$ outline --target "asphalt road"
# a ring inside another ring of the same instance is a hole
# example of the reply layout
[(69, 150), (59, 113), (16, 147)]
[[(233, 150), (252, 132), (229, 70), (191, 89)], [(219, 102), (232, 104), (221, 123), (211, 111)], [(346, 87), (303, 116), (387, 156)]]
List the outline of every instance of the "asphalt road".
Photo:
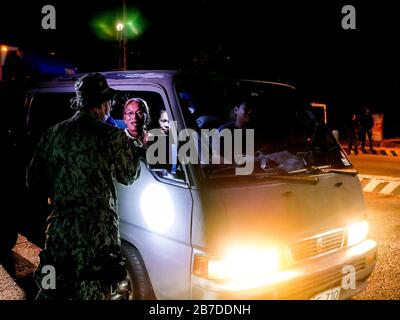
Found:
[(354, 155), (349, 156), (350, 159), (354, 166), (359, 172), (360, 174), (371, 175), (383, 176), (400, 177), (400, 157), (396, 157), (375, 155), (368, 155), (360, 154), (356, 156)]
[[(353, 299), (372, 299), (377, 300), (400, 299), (400, 196), (388, 196), (376, 194), (366, 194), (365, 197), (368, 217), (371, 225), (370, 233), (370, 237), (376, 240), (379, 246), (379, 254), (376, 268), (370, 279), (369, 284), (366, 290)], [(37, 265), (39, 249), (28, 242), (23, 237), (19, 237), (17, 246), (14, 249), (14, 258), (16, 262), (17, 276), (17, 284), (22, 290), (15, 286), (8, 275), (0, 268), (0, 299), (5, 299), (16, 300), (25, 299), (29, 300), (34, 299), (36, 292), (36, 288), (32, 278), (32, 274)]]
[[(400, 196), (388, 196), (377, 194), (365, 194), (367, 213), (371, 224), (370, 237), (376, 240), (379, 246), (379, 255), (376, 268), (370, 279), (369, 284), (366, 290), (353, 299), (400, 299)], [(0, 299), (13, 300), (18, 300), (25, 299), (30, 300), (34, 299), (36, 292), (36, 287), (32, 279), (32, 275), (38, 263), (38, 256), (40, 249), (31, 244), (24, 237), (19, 237), (18, 242), (13, 252), (13, 257), (16, 263), (16, 284), (11, 278), (4, 269), (0, 266)], [(359, 154), (350, 156), (351, 161), (360, 174), (369, 175), (400, 177), (400, 157), (395, 157)]]
[[(400, 196), (389, 196), (373, 194), (366, 194), (366, 204), (371, 225), (370, 236), (378, 242), (378, 259), (376, 268), (370, 279), (367, 289), (362, 293), (355, 297), (355, 299), (371, 299), (375, 300), (400, 299)], [(400, 157), (373, 155), (358, 154), (349, 156), (351, 161), (360, 174), (367, 175), (391, 177), (400, 178)]]
[(366, 194), (366, 199), (367, 213), (370, 223), (370, 237), (378, 242), (378, 258), (375, 270), (370, 278), (368, 287), (365, 291), (355, 297), (355, 299), (370, 299), (377, 300), (400, 299), (400, 205), (400, 196), (389, 196), (374, 194)]

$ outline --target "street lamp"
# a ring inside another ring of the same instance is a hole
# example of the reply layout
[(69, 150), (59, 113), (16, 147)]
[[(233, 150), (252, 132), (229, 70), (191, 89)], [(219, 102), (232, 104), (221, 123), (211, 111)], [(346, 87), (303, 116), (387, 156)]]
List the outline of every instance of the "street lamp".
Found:
[[(127, 41), (126, 32), (123, 32), (123, 70), (127, 71)], [(126, 22), (127, 20), (127, 15), (126, 0), (123, 0), (123, 21)]]
[(120, 22), (116, 25), (117, 34), (118, 48), (118, 69), (121, 70), (122, 70), (122, 57), (123, 41), (124, 37), (123, 34), (124, 24)]
[[(123, 0), (122, 13), (122, 22), (117, 22), (116, 26), (117, 34), (117, 39), (119, 42), (119, 49), (118, 53), (119, 59), (119, 70), (127, 70), (127, 40), (125, 24), (127, 20), (127, 15), (126, 0)], [(123, 61), (121, 64), (121, 54), (123, 57)]]
[(125, 26), (121, 23), (118, 23), (116, 26), (116, 28), (118, 32), (122, 32), (122, 31), (124, 27)]

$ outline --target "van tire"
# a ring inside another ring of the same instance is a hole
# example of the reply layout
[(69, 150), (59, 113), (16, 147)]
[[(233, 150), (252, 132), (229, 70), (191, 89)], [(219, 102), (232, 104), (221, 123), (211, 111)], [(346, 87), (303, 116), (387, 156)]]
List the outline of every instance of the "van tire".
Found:
[(156, 300), (156, 298), (143, 260), (138, 250), (127, 242), (122, 240), (121, 246), (123, 255), (126, 259), (127, 267), (128, 274), (131, 281), (131, 285), (133, 290), (133, 296), (135, 300)]

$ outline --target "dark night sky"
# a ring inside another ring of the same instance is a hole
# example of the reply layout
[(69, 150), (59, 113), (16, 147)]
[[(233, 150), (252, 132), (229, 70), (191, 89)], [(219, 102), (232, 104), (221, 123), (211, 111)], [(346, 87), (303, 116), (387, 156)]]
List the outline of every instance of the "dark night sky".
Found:
[[(128, 4), (139, 8), (149, 24), (141, 38), (130, 42), (129, 68), (168, 68), (187, 67), (193, 57), (205, 48), (212, 51), (222, 45), (224, 56), (230, 56), (230, 68), (260, 75), (266, 78), (278, 78), (296, 85), (312, 96), (321, 99), (342, 110), (369, 103), (378, 111), (384, 111), (391, 118), (399, 116), (399, 100), (397, 96), (400, 89), (399, 62), (400, 51), (398, 43), (400, 29), (399, 15), (393, 0), (367, 2), (341, 1), (271, 1), (267, 0), (225, 1), (197, 0), (183, 1), (127, 0)], [(80, 71), (105, 70), (116, 67), (116, 42), (99, 41), (89, 27), (89, 20), (97, 12), (118, 7), (123, 1), (55, 1), (51, 0), (24, 2), (15, 0), (1, 5), (0, 40), (10, 41), (31, 49), (55, 52), (73, 62)], [(46, 4), (55, 5), (57, 12), (57, 30), (43, 30), (41, 26), (41, 7)], [(355, 5), (357, 12), (357, 30), (342, 30), (341, 25), (341, 8), (347, 4)]]
[[(192, 0), (188, 1), (157, 1), (153, 0), (139, 1), (126, 0), (128, 4), (132, 4), (139, 8), (149, 22), (149, 26), (141, 38), (130, 45), (138, 45), (152, 57), (159, 57), (151, 63), (155, 65), (161, 63), (176, 63), (176, 59), (192, 53), (198, 48), (223, 44), (238, 61), (241, 65), (274, 66), (285, 69), (328, 69), (336, 69), (341, 64), (343, 69), (364, 69), (365, 65), (378, 69), (387, 67), (399, 53), (395, 41), (400, 25), (394, 5), (380, 1), (355, 5), (357, 10), (357, 30), (341, 30), (341, 8), (348, 1), (235, 1)], [(25, 2), (15, 0), (1, 7), (0, 38), (18, 41), (27, 46), (34, 46), (41, 49), (54, 48), (74, 58), (79, 65), (90, 62), (96, 67), (110, 64), (107, 53), (98, 50), (107, 50), (115, 44), (98, 41), (89, 27), (90, 18), (97, 12), (118, 7), (122, 1), (87, 1), (83, 7), (83, 0), (55, 1), (35, 1)], [(53, 4), (57, 11), (57, 30), (42, 30), (41, 25), (41, 9), (44, 4)], [(93, 60), (93, 53), (98, 58)], [(25, 10), (21, 13), (22, 5)]]

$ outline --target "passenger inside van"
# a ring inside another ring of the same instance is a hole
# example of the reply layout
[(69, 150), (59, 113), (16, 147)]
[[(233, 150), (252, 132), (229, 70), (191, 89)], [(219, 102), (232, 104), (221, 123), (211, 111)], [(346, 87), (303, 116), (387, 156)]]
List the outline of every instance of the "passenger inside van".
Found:
[(165, 135), (169, 135), (169, 128), (170, 128), (168, 115), (166, 110), (165, 109), (161, 109), (160, 112), (159, 121), (158, 119), (159, 128)]
[(231, 129), (229, 130), (238, 129), (248, 129), (250, 128), (254, 118), (254, 113), (255, 109), (253, 104), (247, 100), (243, 100), (238, 106), (235, 106), (233, 110), (234, 120), (230, 121), (229, 122), (224, 124), (218, 128), (218, 131), (222, 131), (224, 129)]
[(147, 105), (146, 101), (140, 98), (132, 98), (125, 102), (123, 119), (127, 127), (125, 131), (128, 136), (135, 140), (135, 144), (137, 147), (146, 148), (148, 144), (148, 131), (147, 129), (151, 121), (149, 108)]

